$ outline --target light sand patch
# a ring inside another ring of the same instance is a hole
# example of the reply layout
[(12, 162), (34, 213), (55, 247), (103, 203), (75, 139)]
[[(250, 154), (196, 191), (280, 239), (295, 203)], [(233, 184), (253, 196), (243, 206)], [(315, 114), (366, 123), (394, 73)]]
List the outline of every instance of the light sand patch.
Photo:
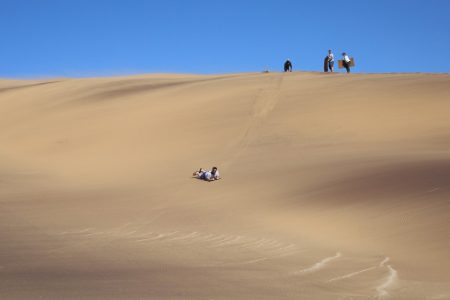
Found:
[(397, 271), (389, 265), (387, 267), (389, 271), (389, 273), (384, 282), (376, 288), (378, 298), (385, 298), (390, 296), (388, 292), (389, 289), (397, 283), (398, 277)]
[(328, 281), (328, 282), (332, 282), (336, 281), (350, 278), (361, 274), (372, 270), (376, 268), (377, 267), (371, 267), (358, 271), (354, 272), (341, 276), (333, 278), (329, 280)]
[(357, 271), (341, 276), (335, 277), (329, 280), (328, 281), (328, 282), (332, 282), (350, 278), (367, 272), (378, 268), (384, 267), (385, 263), (387, 263), (390, 259), (391, 258), (387, 257), (386, 258), (382, 260), (378, 266), (374, 266), (370, 267)]
[(315, 272), (320, 270), (324, 268), (331, 262), (341, 257), (341, 253), (337, 251), (336, 255), (329, 257), (327, 257), (316, 263), (310, 267), (297, 271), (292, 274), (296, 275), (305, 274)]

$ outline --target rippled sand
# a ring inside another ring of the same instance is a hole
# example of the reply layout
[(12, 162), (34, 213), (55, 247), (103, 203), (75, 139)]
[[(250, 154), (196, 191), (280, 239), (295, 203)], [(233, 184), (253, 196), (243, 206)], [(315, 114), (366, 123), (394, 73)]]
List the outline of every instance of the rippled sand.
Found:
[[(39, 80), (0, 80), (0, 299), (360, 299), (450, 299), (450, 74), (328, 74), (295, 72), (288, 74), (172, 75), (151, 75), (105, 78)], [(218, 166), (223, 180), (209, 183), (191, 178), (192, 172), (200, 167), (208, 168)]]

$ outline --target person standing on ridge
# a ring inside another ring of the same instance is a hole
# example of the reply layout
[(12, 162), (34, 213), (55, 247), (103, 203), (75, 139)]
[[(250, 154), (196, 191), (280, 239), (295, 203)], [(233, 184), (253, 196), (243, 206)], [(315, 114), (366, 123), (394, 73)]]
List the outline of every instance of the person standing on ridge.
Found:
[(343, 65), (346, 69), (348, 74), (349, 72), (350, 74), (350, 63), (351, 61), (347, 54), (344, 52), (342, 53), (343, 57)]
[(284, 72), (292, 72), (292, 64), (290, 60), (288, 58), (284, 64)]
[(329, 68), (330, 72), (333, 72), (334, 64), (334, 55), (331, 50), (328, 50), (328, 70)]

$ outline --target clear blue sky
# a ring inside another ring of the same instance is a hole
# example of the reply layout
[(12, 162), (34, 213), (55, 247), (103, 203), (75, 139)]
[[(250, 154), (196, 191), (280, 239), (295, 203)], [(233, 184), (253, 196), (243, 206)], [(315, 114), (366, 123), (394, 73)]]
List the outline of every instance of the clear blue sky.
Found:
[(220, 73), (261, 71), (265, 69), (280, 70), (285, 59), (290, 57), (296, 70), (321, 70), (327, 50), (331, 48), (338, 57), (344, 50), (356, 58), (356, 72), (450, 72), (450, 0), (354, 0), (350, 1), (308, 0), (79, 0), (0, 0), (0, 77), (12, 78), (66, 76), (90, 76), (138, 73)]

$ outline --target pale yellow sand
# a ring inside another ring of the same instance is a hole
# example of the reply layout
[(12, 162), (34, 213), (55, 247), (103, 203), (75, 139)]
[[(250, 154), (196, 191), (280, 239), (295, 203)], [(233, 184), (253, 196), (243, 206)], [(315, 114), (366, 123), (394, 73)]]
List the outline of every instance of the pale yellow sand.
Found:
[[(0, 299), (446, 299), (450, 298), (450, 75), (416, 74), (364, 74), (270, 73), (205, 76), (181, 75), (153, 75), (107, 78), (18, 81), (0, 80)], [(200, 167), (208, 168), (218, 165), (223, 180), (210, 183), (192, 179), (191, 172)]]

